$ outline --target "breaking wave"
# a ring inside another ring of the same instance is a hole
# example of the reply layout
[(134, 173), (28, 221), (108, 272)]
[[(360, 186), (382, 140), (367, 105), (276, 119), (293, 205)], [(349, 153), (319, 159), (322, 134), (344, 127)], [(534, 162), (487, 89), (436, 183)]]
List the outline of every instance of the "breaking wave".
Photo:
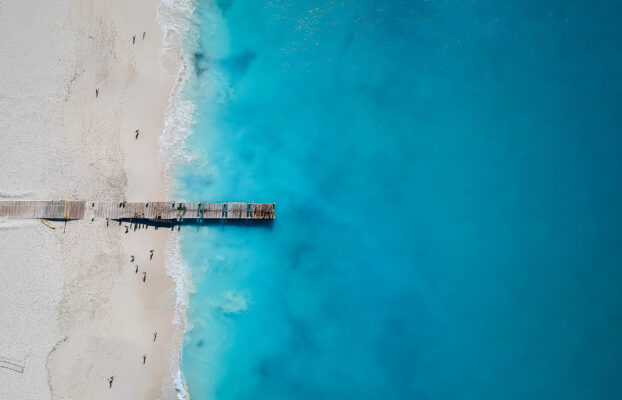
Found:
[[(167, 190), (167, 197), (171, 197), (174, 190), (174, 182), (172, 176), (172, 169), (177, 162), (191, 159), (185, 150), (185, 143), (193, 125), (196, 106), (182, 96), (189, 76), (191, 67), (185, 56), (184, 43), (191, 41), (192, 31), (192, 18), (195, 8), (195, 0), (161, 0), (158, 10), (157, 20), (164, 32), (160, 61), (162, 65), (178, 69), (175, 83), (169, 96), (163, 132), (158, 141), (160, 147), (158, 157), (164, 165)], [(165, 393), (169, 393), (173, 384), (179, 400), (188, 400), (189, 396), (180, 368), (182, 343), (186, 325), (186, 315), (188, 304), (188, 286), (187, 269), (182, 256), (179, 235), (172, 234), (166, 245), (165, 264), (168, 274), (176, 284), (176, 303), (173, 323), (175, 328), (172, 347), (169, 356), (169, 377), (162, 382)]]

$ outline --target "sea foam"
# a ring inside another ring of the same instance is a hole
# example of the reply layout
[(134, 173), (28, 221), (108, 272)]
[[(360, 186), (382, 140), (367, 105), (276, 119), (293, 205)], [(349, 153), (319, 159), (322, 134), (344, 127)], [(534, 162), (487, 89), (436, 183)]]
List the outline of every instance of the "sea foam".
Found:
[[(173, 345), (178, 347), (174, 347), (169, 356), (169, 373), (178, 395), (178, 399), (190, 399), (180, 371), (181, 351), (181, 346), (186, 326), (186, 316), (188, 305), (188, 289), (189, 284), (186, 272), (187, 268), (182, 257), (181, 250), (180, 238), (178, 234), (171, 234), (167, 242), (165, 252), (165, 262), (167, 273), (176, 284), (176, 301), (175, 312), (173, 322), (175, 329)], [(169, 381), (165, 381), (163, 385), (167, 385)], [(166, 386), (162, 389), (169, 389)]]
[(185, 149), (185, 143), (194, 122), (196, 107), (192, 102), (183, 98), (183, 91), (192, 72), (192, 66), (186, 55), (191, 51), (185, 43), (193, 43), (192, 39), (195, 35), (192, 29), (192, 15), (195, 9), (195, 0), (162, 0), (158, 12), (158, 21), (164, 30), (162, 51), (160, 57), (162, 63), (166, 63), (166, 59), (172, 56), (180, 58), (176, 81), (170, 95), (164, 123), (164, 130), (158, 140), (160, 148), (158, 157), (164, 163), (167, 182), (167, 190), (169, 197), (174, 189), (174, 183), (172, 177), (172, 169), (175, 164), (182, 161), (187, 161), (191, 159)]
[[(182, 98), (182, 93), (188, 78), (190, 69), (184, 49), (184, 40), (191, 35), (192, 15), (195, 9), (195, 0), (162, 0), (158, 8), (157, 19), (164, 32), (162, 49), (160, 55), (160, 61), (164, 66), (171, 57), (174, 62), (179, 62), (176, 81), (170, 95), (162, 135), (157, 139), (160, 147), (158, 158), (164, 164), (166, 177), (167, 195), (169, 199), (174, 189), (174, 182), (172, 176), (172, 169), (175, 163), (190, 159), (185, 150), (185, 143), (194, 120), (195, 108), (193, 103)], [(165, 379), (163, 383), (163, 391), (168, 392), (173, 388), (167, 387), (172, 384), (179, 400), (189, 399), (189, 394), (180, 369), (182, 341), (186, 325), (186, 315), (188, 304), (188, 282), (185, 265), (182, 256), (179, 235), (172, 234), (166, 244), (165, 257), (165, 264), (168, 274), (176, 284), (176, 303), (173, 323), (175, 327), (173, 346), (169, 355), (169, 379)]]

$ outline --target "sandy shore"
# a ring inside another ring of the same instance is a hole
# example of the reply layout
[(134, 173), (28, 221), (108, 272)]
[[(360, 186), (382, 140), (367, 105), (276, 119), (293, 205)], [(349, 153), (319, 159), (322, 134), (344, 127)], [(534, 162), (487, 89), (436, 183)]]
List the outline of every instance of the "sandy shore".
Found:
[[(162, 166), (157, 159), (159, 137), (162, 132), (169, 94), (175, 81), (179, 61), (172, 52), (162, 61), (162, 29), (157, 22), (158, 0), (110, 1), (55, 0), (47, 2), (32, 0), (0, 1), (0, 33), (3, 38), (0, 77), (0, 138), (3, 146), (0, 156), (0, 199), (56, 199), (152, 201), (167, 198)], [(132, 226), (127, 234), (124, 224), (102, 221), (75, 221), (52, 231), (37, 221), (0, 220), (0, 399), (62, 399), (170, 399), (176, 396), (168, 366), (175, 365), (181, 335), (172, 324), (175, 305), (175, 285), (164, 268), (164, 247), (172, 232), (167, 229), (146, 229)], [(107, 379), (113, 375), (114, 381), (111, 389)]]

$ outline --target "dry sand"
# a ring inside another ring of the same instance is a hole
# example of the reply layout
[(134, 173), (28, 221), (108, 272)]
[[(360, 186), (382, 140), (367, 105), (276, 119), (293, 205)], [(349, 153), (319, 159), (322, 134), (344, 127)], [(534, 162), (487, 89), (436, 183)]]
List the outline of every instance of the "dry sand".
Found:
[[(51, 0), (0, 0), (0, 30), (2, 57), (0, 68), (0, 199), (57, 199), (151, 201), (165, 199), (166, 191), (162, 165), (157, 161), (158, 139), (162, 132), (169, 94), (176, 78), (179, 60), (174, 51), (162, 63), (162, 29), (156, 21), (158, 0)], [(151, 399), (176, 397), (168, 365), (176, 365), (180, 342), (180, 327), (174, 327), (175, 285), (164, 268), (164, 245), (173, 233), (166, 229), (132, 229), (126, 235), (124, 226), (114, 222), (82, 220), (58, 225), (54, 231), (37, 221), (0, 220), (0, 399)], [(113, 388), (108, 388), (108, 377), (114, 376)], [(153, 260), (149, 260), (149, 249), (155, 249)], [(142, 272), (147, 272), (146, 282), (142, 282)], [(141, 130), (136, 141), (135, 129)]]

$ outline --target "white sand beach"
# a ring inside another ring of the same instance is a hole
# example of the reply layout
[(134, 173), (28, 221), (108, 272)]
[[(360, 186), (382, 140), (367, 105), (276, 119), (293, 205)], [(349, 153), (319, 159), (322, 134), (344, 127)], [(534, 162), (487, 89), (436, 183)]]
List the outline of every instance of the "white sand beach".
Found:
[[(162, 134), (169, 95), (176, 79), (180, 60), (175, 51), (162, 54), (163, 31), (157, 21), (158, 0), (110, 1), (82, 0), (4, 0), (0, 2), (0, 27), (2, 58), (0, 65), (0, 199), (49, 200), (54, 199), (128, 201), (151, 201), (167, 199), (162, 165), (157, 161), (158, 137)], [(168, 229), (130, 229), (126, 235), (124, 224), (95, 220), (72, 221), (53, 230), (37, 221), (1, 220), (0, 231), (0, 399), (171, 399), (177, 397), (168, 365), (177, 365), (181, 335), (172, 322), (175, 308), (175, 285), (164, 267), (165, 244), (172, 232)], [(111, 388), (107, 379), (115, 377)]]

